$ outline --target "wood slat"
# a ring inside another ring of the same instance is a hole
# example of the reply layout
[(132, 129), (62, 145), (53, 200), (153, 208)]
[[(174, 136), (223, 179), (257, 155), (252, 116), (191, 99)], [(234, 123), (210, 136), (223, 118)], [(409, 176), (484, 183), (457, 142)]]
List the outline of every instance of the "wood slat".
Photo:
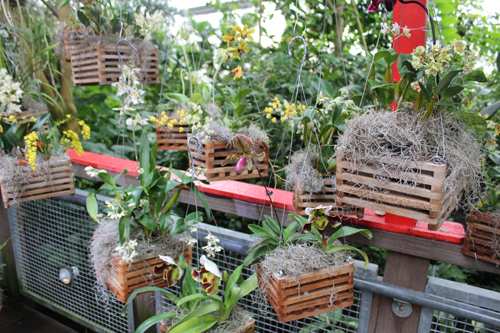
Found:
[[(313, 193), (309, 194), (304, 192), (302, 183), (300, 181), (296, 184), (293, 199), (295, 213), (302, 216), (308, 216), (305, 212), (305, 208), (313, 208), (320, 205), (327, 206), (337, 206), (336, 201), (336, 195), (335, 190), (333, 190), (332, 182), (330, 178), (324, 178), (323, 183), (326, 191), (319, 193)], [(363, 218), (364, 214), (364, 209), (348, 205), (337, 208), (337, 212), (342, 215), (354, 215)]]
[(468, 219), (468, 225), (462, 251), (465, 255), (498, 265), (500, 265), (500, 216), (493, 217), (490, 213), (473, 210)]
[(261, 142), (257, 142), (252, 148), (252, 151), (257, 153), (264, 152), (266, 157), (261, 161), (257, 161), (257, 164), (253, 167), (251, 172), (245, 171), (238, 175), (234, 170), (234, 166), (238, 161), (234, 161), (223, 167), (222, 168), (221, 164), (227, 156), (237, 153), (237, 150), (233, 147), (231, 143), (213, 140), (206, 142), (200, 150), (196, 149), (196, 145), (191, 143), (189, 145), (190, 153), (193, 158), (192, 162), (190, 158), (190, 167), (193, 168), (192, 163), (196, 166), (200, 166), (207, 169), (206, 178), (207, 181), (238, 180), (253, 178), (259, 178), (259, 174), (255, 167), (256, 167), (260, 170), (262, 177), (268, 176), (269, 147)]
[[(151, 255), (143, 260), (138, 260), (129, 264), (119, 258), (112, 259), (113, 264), (113, 268), (109, 267), (108, 273), (105, 279), (109, 289), (122, 303), (126, 302), (130, 294), (135, 290), (145, 286), (168, 287), (161, 276), (157, 277), (153, 275), (153, 267), (164, 262), (156, 256)], [(192, 247), (187, 245), (183, 253), (185, 259), (188, 264), (192, 264)], [(179, 254), (173, 259), (178, 263)]]
[[(172, 150), (187, 151), (187, 144), (188, 136), (191, 132), (188, 123), (183, 123), (179, 124), (174, 124), (172, 129), (169, 129), (166, 125), (161, 127), (156, 124), (156, 132), (158, 145), (158, 149), (163, 150)], [(179, 131), (182, 127), (182, 132)]]
[[(274, 273), (266, 285), (266, 296), (278, 315), (279, 322), (287, 322), (308, 317), (346, 307), (353, 305), (353, 261), (337, 268), (331, 269), (324, 269), (311, 272), (302, 275), (297, 280), (290, 277), (279, 277)], [(259, 285), (263, 283), (260, 268), (258, 268), (257, 273), (259, 281)], [(332, 292), (335, 292), (337, 297), (333, 304), (330, 304)]]
[(67, 160), (65, 161), (58, 161), (48, 164), (48, 169), (27, 172), (23, 183), (19, 184), (15, 187), (10, 183), (10, 179), (0, 181), (3, 202), (6, 208), (15, 203), (25, 202), (53, 197), (66, 194), (74, 195), (75, 191), (71, 166), (71, 162)]
[[(361, 165), (354, 162), (346, 161), (341, 151), (337, 151), (337, 171), (336, 175), (337, 189), (337, 205), (341, 207), (345, 204), (382, 211), (392, 214), (428, 222), (429, 230), (437, 230), (448, 217), (453, 209), (451, 197), (445, 198), (443, 186), (445, 179), (447, 166), (443, 164), (436, 164), (424, 162), (399, 161), (394, 158), (384, 160), (383, 164), (388, 167), (383, 170), (394, 170), (401, 164), (408, 168), (412, 168), (416, 170), (415, 174), (407, 172), (395, 172), (394, 176), (383, 173), (388, 179), (379, 179), (380, 172), (369, 166)], [(413, 181), (403, 182), (398, 178), (403, 177)]]

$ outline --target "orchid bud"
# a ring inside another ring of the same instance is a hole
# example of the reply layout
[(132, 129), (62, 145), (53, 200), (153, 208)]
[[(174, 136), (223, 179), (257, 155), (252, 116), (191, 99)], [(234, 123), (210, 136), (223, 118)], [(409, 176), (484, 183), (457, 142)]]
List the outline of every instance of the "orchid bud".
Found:
[(235, 166), (235, 171), (237, 174), (241, 174), (247, 167), (248, 163), (248, 157), (246, 156), (244, 156), (240, 158)]

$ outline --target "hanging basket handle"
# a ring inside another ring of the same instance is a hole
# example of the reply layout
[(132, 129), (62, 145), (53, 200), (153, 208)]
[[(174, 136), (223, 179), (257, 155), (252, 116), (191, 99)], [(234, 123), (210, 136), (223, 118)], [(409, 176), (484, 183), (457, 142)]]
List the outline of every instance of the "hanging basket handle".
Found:
[(292, 56), (292, 54), (290, 50), (290, 46), (293, 42), (293, 41), (297, 40), (297, 39), (302, 41), (304, 48), (304, 52), (299, 70), (298, 76), (298, 80), (300, 81), (302, 70), (305, 64), (305, 62), (307, 54), (307, 47), (306, 42), (303, 37), (299, 36), (296, 36), (292, 38), (288, 44), (287, 55), (290, 59)]

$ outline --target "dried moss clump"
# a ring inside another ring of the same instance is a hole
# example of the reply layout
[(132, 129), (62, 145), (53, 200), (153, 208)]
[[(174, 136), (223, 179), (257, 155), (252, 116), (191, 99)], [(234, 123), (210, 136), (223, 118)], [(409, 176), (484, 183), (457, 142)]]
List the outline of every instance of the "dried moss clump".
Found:
[[(477, 201), (481, 189), (480, 184), (483, 178), (481, 163), (484, 158), (484, 152), (479, 143), (458, 116), (435, 117), (424, 121), (414, 122), (415, 116), (406, 112), (381, 111), (383, 112), (368, 111), (348, 122), (347, 130), (339, 139), (339, 149), (346, 160), (352, 161), (358, 165), (365, 165), (373, 167), (376, 171), (376, 178), (383, 181), (392, 178), (401, 179), (401, 183), (414, 184), (419, 178), (422, 170), (416, 170), (412, 162), (430, 162), (447, 164), (447, 173), (443, 189), (445, 198), (450, 198), (452, 207), (456, 208), (460, 204), (466, 211), (470, 210)], [(397, 159), (399, 165), (390, 165), (386, 163), (391, 159)], [(376, 191), (377, 189), (364, 185), (369, 189)], [(466, 189), (463, 196), (462, 189)]]
[[(120, 244), (119, 239), (118, 224), (119, 220), (107, 219), (102, 219), (100, 224), (93, 234), (93, 239), (90, 248), (90, 259), (96, 272), (97, 280), (97, 288), (100, 293), (103, 300), (107, 300), (109, 294), (107, 291), (106, 281), (111, 275), (114, 269), (112, 265), (113, 257), (119, 257), (116, 249)], [(168, 235), (161, 237), (149, 239), (145, 239), (139, 235), (139, 230), (130, 235), (130, 239), (135, 239), (138, 243), (134, 250), (138, 253), (134, 261), (144, 260), (148, 257), (160, 255), (174, 257), (184, 251), (184, 243), (179, 240), (186, 235), (182, 234), (172, 236)], [(148, 280), (152, 278), (151, 273), (145, 273), (144, 278)]]
[[(319, 157), (319, 152), (313, 148), (311, 149), (303, 149), (294, 153), (291, 158), (291, 162), (286, 168), (286, 175), (287, 179), (286, 184), (288, 190), (294, 191), (299, 184), (300, 183), (304, 192), (312, 194), (324, 192), (325, 189), (323, 181), (323, 177), (319, 171), (314, 166), (315, 162)], [(335, 177), (332, 177), (332, 183), (335, 187)]]
[(201, 128), (193, 131), (192, 136), (197, 138), (200, 143), (208, 137), (209, 140), (217, 140), (230, 143), (234, 137), (238, 134), (244, 135), (250, 139), (253, 143), (260, 142), (267, 146), (269, 145), (269, 138), (265, 132), (255, 124), (250, 124), (247, 126), (238, 129), (236, 133), (232, 132), (229, 128), (223, 125), (220, 121), (217, 120), (210, 123), (208, 131), (204, 128)]

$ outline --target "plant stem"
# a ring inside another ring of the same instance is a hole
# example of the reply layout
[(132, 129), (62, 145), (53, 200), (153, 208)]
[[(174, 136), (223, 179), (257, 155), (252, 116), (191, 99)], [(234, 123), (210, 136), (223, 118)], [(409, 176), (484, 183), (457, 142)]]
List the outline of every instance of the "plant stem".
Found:
[[(134, 146), (135, 160), (138, 161), (138, 157), (136, 144), (135, 135), (135, 125), (133, 128), (133, 142)], [(124, 150), (124, 147), (123, 148)]]
[[(189, 59), (186, 52), (183, 44), (181, 42), (181, 46), (185, 60), (186, 60), (186, 64), (188, 71), (188, 78), (190, 94), (190, 98), (192, 95), (192, 90), (191, 77), (191, 73), (189, 63)], [(183, 80), (183, 78), (180, 79)], [(184, 88), (184, 83), (183, 86)]]
[(258, 173), (261, 181), (262, 182), (266, 192), (266, 194), (268, 197), (270, 201), (272, 209), (277, 221), (282, 228), (283, 228), (283, 226), (280, 221), (275, 207), (273, 201), (271, 197), (272, 193), (272, 191), (269, 191), (264, 181), (260, 171), (258, 168), (256, 159), (252, 157), (253, 162), (254, 166)]

